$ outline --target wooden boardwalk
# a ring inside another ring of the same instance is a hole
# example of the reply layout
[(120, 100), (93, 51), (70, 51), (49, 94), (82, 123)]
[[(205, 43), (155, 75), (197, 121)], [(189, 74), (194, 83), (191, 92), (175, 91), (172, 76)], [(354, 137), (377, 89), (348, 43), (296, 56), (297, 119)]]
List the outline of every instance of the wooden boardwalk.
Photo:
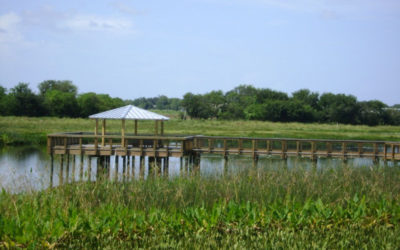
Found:
[(131, 135), (127, 134), (123, 137), (120, 135), (94, 135), (93, 133), (79, 132), (74, 133), (58, 133), (48, 135), (47, 149), (49, 154), (64, 155), (112, 156), (110, 155), (125, 156), (134, 156), (162, 158), (173, 157), (199, 156), (204, 153), (211, 154), (219, 154), (227, 157), (230, 155), (246, 155), (256, 159), (260, 156), (267, 155), (277, 155), (284, 159), (291, 156), (307, 157), (314, 160), (320, 157), (330, 157), (346, 159), (349, 158), (370, 158), (374, 160), (380, 159), (393, 161), (400, 160), (400, 142), (352, 140), (329, 140), (307, 139), (272, 138), (228, 137), (198, 136), (179, 136), (167, 135), (163, 136), (147, 135)]

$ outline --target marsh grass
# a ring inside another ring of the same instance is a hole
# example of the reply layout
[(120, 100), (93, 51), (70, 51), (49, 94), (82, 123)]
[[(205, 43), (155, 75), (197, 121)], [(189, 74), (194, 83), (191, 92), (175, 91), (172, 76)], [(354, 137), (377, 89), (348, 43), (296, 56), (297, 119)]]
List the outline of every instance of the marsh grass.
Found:
[[(333, 124), (314, 124), (292, 123), (281, 123), (254, 121), (229, 121), (207, 120), (186, 120), (172, 119), (165, 123), (165, 133), (170, 134), (195, 135), (226, 136), (271, 137), (274, 138), (298, 138), (321, 139), (350, 139), (375, 140), (400, 141), (400, 126), (376, 126), (376, 127)], [(94, 131), (94, 121), (89, 119), (56, 118), (46, 117), (35, 118), (21, 117), (0, 117), (0, 144), (45, 144), (47, 133), (63, 132), (84, 131)], [(139, 124), (139, 133), (153, 133), (154, 125), (152, 121), (141, 121)], [(120, 133), (121, 124), (120, 121), (109, 120), (107, 123), (107, 129), (109, 132)], [(127, 132), (133, 132), (133, 122), (127, 122)]]
[(358, 168), (345, 165), (334, 168), (315, 169), (298, 166), (294, 168), (247, 168), (243, 171), (205, 177), (197, 174), (188, 177), (164, 178), (151, 178), (131, 182), (117, 183), (105, 181), (94, 183), (81, 182), (45, 190), (19, 194), (11, 194), (4, 191), (0, 194), (0, 247), (15, 246), (37, 248), (182, 248), (200, 249), (207, 248), (357, 248), (394, 249), (400, 245), (400, 168), (387, 166), (367, 168)]

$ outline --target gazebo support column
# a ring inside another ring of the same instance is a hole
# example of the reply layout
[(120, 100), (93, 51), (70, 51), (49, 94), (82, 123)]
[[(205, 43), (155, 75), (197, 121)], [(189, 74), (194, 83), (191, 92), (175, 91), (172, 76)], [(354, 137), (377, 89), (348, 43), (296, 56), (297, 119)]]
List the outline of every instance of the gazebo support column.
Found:
[(138, 129), (138, 121), (136, 120), (134, 120), (134, 134), (137, 135)]
[(125, 147), (125, 119), (120, 120), (122, 121), (121, 134), (122, 139), (121, 137), (121, 143), (122, 147)]
[(101, 146), (103, 147), (105, 146), (105, 142), (106, 126), (106, 119), (103, 119), (102, 122), (102, 141)]
[[(94, 138), (95, 142), (95, 147), (97, 147), (98, 140), (97, 135), (98, 137), (98, 126), (99, 128), (98, 123), (98, 119), (96, 119), (95, 126), (95, 131), (94, 136), (95, 134), (95, 140)], [(97, 152), (97, 149), (96, 150)]]
[(163, 135), (164, 135), (164, 122), (165, 121), (161, 120), (161, 130), (160, 134)]
[(155, 120), (155, 135), (158, 135), (158, 120)]

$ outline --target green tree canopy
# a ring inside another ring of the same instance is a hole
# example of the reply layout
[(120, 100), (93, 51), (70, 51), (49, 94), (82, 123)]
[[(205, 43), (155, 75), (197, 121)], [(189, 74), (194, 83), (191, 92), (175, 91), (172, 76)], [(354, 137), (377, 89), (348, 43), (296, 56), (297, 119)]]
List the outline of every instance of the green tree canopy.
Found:
[(40, 95), (44, 96), (48, 91), (57, 90), (61, 92), (70, 93), (74, 95), (74, 96), (77, 95), (77, 87), (71, 82), (73, 81), (65, 80), (61, 80), (63, 81), (57, 80), (48, 80), (41, 82), (38, 86)]

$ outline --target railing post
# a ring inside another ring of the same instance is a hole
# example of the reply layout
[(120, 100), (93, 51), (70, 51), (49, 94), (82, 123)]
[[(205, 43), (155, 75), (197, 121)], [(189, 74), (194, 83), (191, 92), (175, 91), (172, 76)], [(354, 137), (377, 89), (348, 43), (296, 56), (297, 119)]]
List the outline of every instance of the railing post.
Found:
[(52, 152), (52, 137), (49, 137), (48, 135), (47, 140), (47, 150), (48, 154), (51, 154)]
[(316, 150), (316, 143), (317, 142), (313, 141), (311, 143), (311, 158), (314, 162), (316, 159), (316, 154), (315, 156)]
[(282, 150), (281, 155), (282, 159), (286, 159), (287, 157), (287, 143), (284, 139), (282, 142), (281, 140), (281, 152)]
[(342, 144), (342, 155), (343, 159), (346, 159), (346, 155), (347, 151), (346, 149), (347, 145), (344, 141)]
[(240, 139), (238, 141), (238, 154), (241, 154), (243, 141), (244, 140)]
[(252, 141), (252, 153), (253, 159), (256, 159), (256, 155), (257, 157), (256, 152), (257, 146), (257, 142), (254, 138)]
[(224, 146), (224, 156), (226, 159), (227, 155), (227, 140), (225, 139), (223, 140)]
[(67, 150), (67, 137), (64, 137), (64, 154), (66, 154)]

